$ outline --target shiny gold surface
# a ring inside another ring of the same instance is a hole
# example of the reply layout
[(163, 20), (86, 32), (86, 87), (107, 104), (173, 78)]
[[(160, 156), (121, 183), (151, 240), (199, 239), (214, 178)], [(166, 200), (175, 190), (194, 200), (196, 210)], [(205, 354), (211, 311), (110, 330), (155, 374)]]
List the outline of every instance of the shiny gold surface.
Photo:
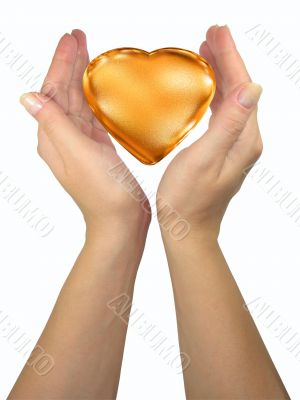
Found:
[(119, 48), (103, 53), (96, 58), (87, 66), (83, 79), (83, 89), (88, 102), (97, 118), (112, 136), (124, 147), (139, 160), (146, 164), (154, 164), (167, 155), (187, 134), (199, 121), (207, 109), (213, 97), (215, 90), (215, 77), (212, 68), (202, 57), (197, 54), (183, 49), (171, 48), (158, 49), (149, 53), (143, 50), (132, 48)]

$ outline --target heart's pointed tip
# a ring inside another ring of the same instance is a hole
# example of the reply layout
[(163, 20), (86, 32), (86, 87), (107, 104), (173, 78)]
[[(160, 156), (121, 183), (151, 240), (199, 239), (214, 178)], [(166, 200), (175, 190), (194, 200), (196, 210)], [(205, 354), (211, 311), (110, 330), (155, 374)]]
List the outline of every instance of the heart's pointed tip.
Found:
[(138, 151), (135, 152), (129, 151), (138, 161), (145, 165), (150, 166), (155, 165), (157, 164), (167, 156), (171, 150), (165, 150), (165, 151), (154, 154)]
[(142, 156), (143, 157), (135, 155), (134, 156), (135, 158), (143, 164), (149, 166), (155, 165), (156, 164), (164, 158), (164, 156), (160, 157), (156, 159), (148, 159)]

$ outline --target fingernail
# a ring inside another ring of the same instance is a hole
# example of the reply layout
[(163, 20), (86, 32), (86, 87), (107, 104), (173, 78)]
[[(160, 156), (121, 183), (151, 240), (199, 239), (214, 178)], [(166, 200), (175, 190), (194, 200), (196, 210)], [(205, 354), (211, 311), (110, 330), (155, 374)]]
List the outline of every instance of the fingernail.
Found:
[(24, 93), (20, 98), (20, 102), (29, 113), (34, 116), (35, 115), (40, 111), (43, 106), (43, 104), (37, 96), (36, 94), (32, 93)]
[(262, 92), (262, 88), (261, 85), (254, 83), (250, 83), (243, 87), (239, 93), (237, 98), (239, 103), (244, 107), (247, 108), (251, 108), (255, 106), (258, 102)]

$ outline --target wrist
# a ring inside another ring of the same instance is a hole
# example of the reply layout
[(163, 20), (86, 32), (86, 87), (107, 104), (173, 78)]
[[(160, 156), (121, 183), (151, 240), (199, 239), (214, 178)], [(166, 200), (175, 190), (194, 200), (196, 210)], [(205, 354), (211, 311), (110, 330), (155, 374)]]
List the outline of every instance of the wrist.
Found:
[(146, 235), (151, 221), (151, 213), (145, 212), (141, 207), (139, 208), (127, 210), (126, 212), (113, 214), (105, 213), (105, 209), (101, 214), (84, 214), (84, 218), (86, 225), (86, 236), (87, 240), (100, 240), (106, 236), (113, 236), (120, 239), (128, 237), (133, 237), (135, 234)]
[(137, 216), (132, 215), (121, 217), (116, 216), (98, 220), (97, 218), (91, 219), (86, 219), (86, 238), (84, 248), (94, 249), (95, 253), (101, 253), (101, 249), (104, 247), (108, 249), (113, 253), (117, 253), (124, 252), (124, 254), (130, 254), (133, 259), (135, 254), (139, 254), (143, 251), (149, 226), (150, 222), (150, 216), (145, 214)]
[(190, 210), (188, 204), (183, 208), (170, 206), (170, 203), (160, 199), (161, 201), (157, 200), (157, 216), (162, 236), (168, 239), (176, 241), (174, 242), (183, 240), (190, 235), (195, 236), (202, 240), (208, 239), (215, 242), (218, 238), (220, 229), (220, 225), (224, 214), (224, 210), (207, 210), (203, 211), (195, 210)]
[(194, 241), (202, 245), (209, 245), (218, 243), (218, 239), (220, 228), (220, 223), (191, 223), (187, 220), (184, 222), (188, 225), (185, 228), (185, 230), (177, 231), (165, 225), (160, 222), (160, 228), (162, 237), (165, 242), (171, 245), (183, 245), (190, 241)]
[(168, 258), (169, 268), (177, 270), (178, 265), (196, 265), (200, 264), (204, 261), (221, 253), (221, 249), (219, 245), (217, 236), (206, 232), (205, 230), (192, 230), (185, 238), (179, 241), (176, 241), (167, 234), (162, 234), (165, 250)]

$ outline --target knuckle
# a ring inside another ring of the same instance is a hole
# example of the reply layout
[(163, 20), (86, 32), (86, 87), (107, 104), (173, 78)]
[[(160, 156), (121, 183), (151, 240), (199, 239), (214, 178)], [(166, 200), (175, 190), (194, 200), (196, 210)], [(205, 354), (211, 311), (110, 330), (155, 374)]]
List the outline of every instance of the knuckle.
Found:
[(49, 100), (53, 98), (54, 98), (58, 91), (57, 83), (49, 81), (45, 81), (41, 89), (41, 93), (49, 98)]
[(44, 133), (39, 126), (38, 133), (38, 139), (37, 150), (37, 154), (43, 159), (45, 158), (45, 154), (44, 147), (45, 149), (44, 140)]
[(234, 138), (238, 136), (242, 131), (244, 128), (244, 121), (236, 116), (232, 116), (228, 115), (225, 122), (223, 126), (226, 133), (230, 136)]
[[(42, 125), (43, 125), (43, 129), (48, 133), (50, 134), (55, 131), (56, 127), (56, 120), (55, 115), (51, 115), (50, 113), (47, 113), (47, 115)], [(46, 109), (45, 112), (46, 114)]]
[(39, 143), (37, 146), (37, 153), (43, 160), (43, 152), (41, 144)]
[(260, 157), (263, 151), (263, 143), (260, 137), (256, 142), (253, 150), (254, 156), (258, 158)]

